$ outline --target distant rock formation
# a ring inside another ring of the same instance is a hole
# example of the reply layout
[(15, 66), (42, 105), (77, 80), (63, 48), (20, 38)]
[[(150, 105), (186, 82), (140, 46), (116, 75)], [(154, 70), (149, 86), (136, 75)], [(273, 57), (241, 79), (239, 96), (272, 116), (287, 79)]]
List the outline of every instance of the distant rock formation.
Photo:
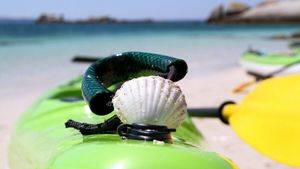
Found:
[(248, 10), (249, 8), (249, 6), (243, 3), (232, 2), (226, 7), (225, 7), (222, 5), (220, 5), (213, 9), (208, 19), (207, 18), (207, 22), (218, 22), (224, 20), (228, 19), (226, 18), (231, 18), (244, 12)]
[(41, 15), (37, 18), (35, 22), (38, 23), (64, 23), (67, 21), (65, 21), (63, 16), (62, 15), (60, 16), (53, 15), (47, 14), (43, 14)]
[(233, 2), (229, 4), (226, 10), (226, 15), (228, 16), (232, 16), (240, 14), (248, 10), (249, 9), (251, 8), (247, 5), (243, 3)]
[(226, 8), (218, 8), (219, 11), (216, 10), (217, 8), (213, 10), (210, 16), (207, 20), (208, 23), (300, 23), (300, 0), (268, 0), (261, 3), (252, 8), (250, 8), (244, 4), (234, 3), (230, 5)]
[(63, 16), (61, 14), (61, 16), (46, 14), (41, 14), (35, 21), (36, 23), (41, 24), (62, 24), (60, 23), (67, 24), (98, 24), (117, 23), (149, 23), (154, 22), (154, 21), (150, 19), (134, 20), (121, 20), (111, 17), (108, 16), (92, 17), (86, 19), (76, 20), (65, 20)]
[(114, 18), (106, 16), (103, 16), (99, 17), (93, 17), (87, 18), (89, 19), (75, 21), (74, 23), (82, 23), (95, 24), (100, 23), (98, 24), (103, 23), (116, 23), (120, 22), (120, 21)]
[(207, 20), (207, 22), (214, 22), (220, 20), (222, 20), (225, 16), (225, 10), (223, 5), (218, 5), (220, 6), (215, 7), (212, 11), (210, 15)]

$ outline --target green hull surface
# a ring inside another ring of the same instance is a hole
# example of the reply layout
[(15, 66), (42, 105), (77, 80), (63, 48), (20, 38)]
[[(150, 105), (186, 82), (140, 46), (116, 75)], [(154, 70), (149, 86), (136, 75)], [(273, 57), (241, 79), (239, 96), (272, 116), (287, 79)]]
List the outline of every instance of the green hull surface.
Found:
[(294, 53), (293, 56), (281, 54), (277, 54), (261, 55), (249, 52), (250, 53), (245, 53), (242, 58), (242, 61), (256, 63), (256, 64), (265, 65), (275, 66), (277, 65), (282, 66), (290, 64), (295, 62), (299, 62), (300, 60), (300, 51)]
[(79, 132), (73, 129), (65, 128), (64, 124), (68, 119), (72, 119), (83, 122), (94, 123), (102, 122), (113, 115), (99, 116), (93, 114), (86, 103), (82, 99), (80, 85), (82, 79), (78, 78), (47, 93), (38, 101), (24, 114), (16, 125), (10, 141), (9, 152), (9, 164), (11, 169), (152, 169), (156, 168), (173, 169), (228, 169), (235, 168), (233, 164), (227, 159), (221, 156), (216, 153), (203, 150), (200, 145), (202, 137), (188, 117), (173, 135), (173, 144), (151, 141), (142, 141), (122, 139), (118, 134), (102, 134), (86, 136), (82, 136)]

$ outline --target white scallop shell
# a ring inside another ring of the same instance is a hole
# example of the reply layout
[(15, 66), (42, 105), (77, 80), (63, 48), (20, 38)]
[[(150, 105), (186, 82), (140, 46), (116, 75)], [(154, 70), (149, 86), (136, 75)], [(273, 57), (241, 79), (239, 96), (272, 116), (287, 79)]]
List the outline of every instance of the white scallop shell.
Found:
[(187, 113), (187, 107), (186, 103), (185, 98), (180, 88), (175, 83), (170, 80), (157, 76), (149, 76), (147, 77), (141, 77), (133, 79), (124, 83), (117, 91), (112, 101), (115, 109), (116, 113), (123, 123), (131, 124), (133, 123), (155, 125), (163, 125), (169, 128), (177, 128), (181, 123), (184, 119)]

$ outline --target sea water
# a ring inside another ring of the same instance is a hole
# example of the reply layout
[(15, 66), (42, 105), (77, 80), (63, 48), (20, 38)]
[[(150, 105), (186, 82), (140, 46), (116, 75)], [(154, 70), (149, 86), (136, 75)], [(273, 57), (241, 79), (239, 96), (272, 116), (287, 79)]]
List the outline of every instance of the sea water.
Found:
[(84, 65), (71, 63), (71, 58), (75, 55), (108, 56), (112, 54), (129, 51), (137, 51), (152, 52), (181, 58), (186, 60), (189, 66), (189, 76), (198, 76), (230, 68), (236, 66), (240, 57), (249, 47), (267, 52), (275, 52), (287, 50), (288, 41), (276, 40), (270, 40), (269, 37), (278, 34), (288, 34), (299, 29), (300, 25), (210, 25), (200, 22), (176, 22), (156, 23), (92, 24), (36, 24), (31, 21), (25, 21), (21, 22), (0, 22), (0, 87), (2, 92), (7, 88), (11, 89), (16, 88), (20, 85), (30, 86), (47, 85), (52, 86), (63, 80), (67, 80), (73, 76), (81, 74), (88, 65)]

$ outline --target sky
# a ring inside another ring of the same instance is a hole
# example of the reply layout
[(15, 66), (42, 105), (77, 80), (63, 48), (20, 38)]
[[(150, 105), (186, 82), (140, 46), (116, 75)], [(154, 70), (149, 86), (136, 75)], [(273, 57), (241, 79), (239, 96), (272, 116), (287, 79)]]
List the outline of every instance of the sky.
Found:
[[(76, 0), (1, 0), (0, 7), (0, 18), (35, 18), (42, 13), (61, 14), (65, 16), (65, 18), (72, 19), (86, 18), (92, 16), (101, 16), (106, 15), (123, 19), (133, 19), (150, 18), (159, 20), (172, 19), (176, 20), (185, 19), (204, 19), (214, 7), (220, 4), (227, 4), (233, 1), (228, 0), (146, 0)], [(250, 5), (254, 5), (262, 0), (238, 0), (238, 2), (244, 2)]]

